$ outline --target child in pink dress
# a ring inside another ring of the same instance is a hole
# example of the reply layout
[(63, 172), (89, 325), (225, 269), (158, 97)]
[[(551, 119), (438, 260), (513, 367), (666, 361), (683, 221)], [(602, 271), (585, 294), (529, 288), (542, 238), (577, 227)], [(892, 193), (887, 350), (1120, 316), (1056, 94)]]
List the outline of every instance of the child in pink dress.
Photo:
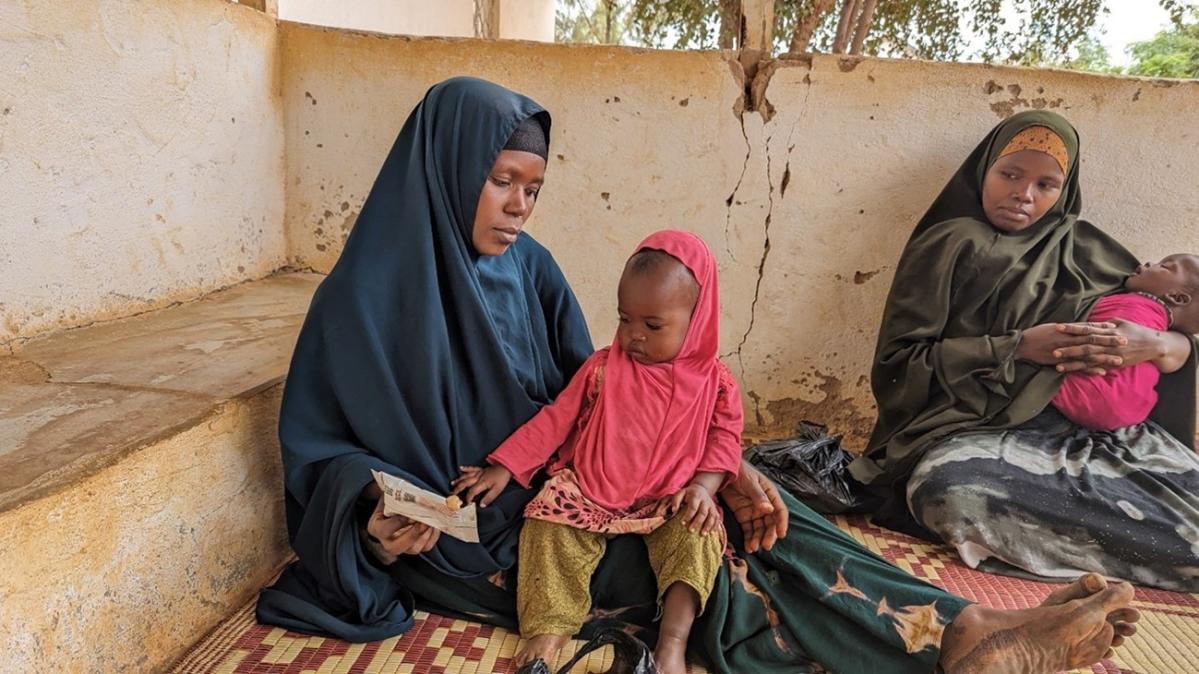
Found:
[[(1143, 264), (1124, 282), (1127, 292), (1110, 295), (1097, 302), (1087, 319), (1091, 322), (1106, 322), (1121, 319), (1159, 330), (1171, 329), (1190, 334), (1199, 333), (1199, 301), (1194, 301), (1199, 293), (1199, 255), (1174, 254), (1155, 264)], [(1067, 374), (1052, 404), (1065, 416), (1076, 424), (1098, 430), (1112, 430), (1144, 422), (1157, 403), (1156, 386), (1162, 373), (1172, 372), (1182, 367), (1185, 361), (1167, 356), (1108, 371), (1100, 376), (1080, 372)]]
[(685, 669), (685, 647), (692, 622), (707, 601), (723, 558), (725, 539), (716, 492), (739, 472), (743, 421), (739, 391), (729, 370), (717, 359), (719, 307), (716, 262), (710, 250), (696, 234), (663, 230), (644, 240), (624, 268), (618, 291), (619, 326), (612, 345), (591, 355), (560, 396), (514, 433), (488, 457), (489, 467), (464, 467), (453, 492), (466, 491), (468, 502), (481, 494), (484, 508), (513, 478), (527, 488), (537, 473), (548, 467), (549, 479), (525, 510), (526, 520), (520, 538), (517, 601), (522, 636), (530, 640), (518, 658), (520, 665), (540, 658), (551, 663), (564, 644), (580, 629), (590, 608), (589, 582), (610, 537), (624, 533), (642, 534), (658, 581), (662, 616), (655, 658), (662, 674), (681, 674)]

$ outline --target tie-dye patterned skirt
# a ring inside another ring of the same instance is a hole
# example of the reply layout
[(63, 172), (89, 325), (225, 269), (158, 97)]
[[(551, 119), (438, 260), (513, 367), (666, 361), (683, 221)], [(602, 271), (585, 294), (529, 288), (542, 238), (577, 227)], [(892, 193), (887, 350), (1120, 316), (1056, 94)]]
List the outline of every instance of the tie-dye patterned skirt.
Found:
[(956, 549), (966, 564), (984, 571), (1068, 580), (1088, 571), (1167, 590), (1199, 592), (1199, 456), (1152, 421), (1112, 431), (1093, 431), (1074, 425), (1051, 407), (1027, 423), (1009, 430), (959, 434), (930, 447), (911, 476), (907, 487), (908, 505), (916, 520)]

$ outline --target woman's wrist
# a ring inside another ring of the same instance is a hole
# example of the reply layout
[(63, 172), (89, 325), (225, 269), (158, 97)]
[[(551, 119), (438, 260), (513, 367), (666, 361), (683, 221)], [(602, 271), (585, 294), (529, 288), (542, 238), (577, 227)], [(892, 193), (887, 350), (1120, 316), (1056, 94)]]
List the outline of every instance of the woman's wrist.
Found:
[(1012, 353), (1013, 359), (1019, 361), (1027, 361), (1027, 359), (1024, 347), (1025, 343), (1023, 329), (1018, 329), (1014, 331), (1015, 333), (1015, 342)]
[(398, 560), (398, 555), (391, 554), (384, 548), (381, 541), (370, 533), (366, 525), (359, 528), (360, 539), (364, 547), (377, 561), (386, 566), (393, 564)]
[(378, 484), (372, 479), (363, 489), (359, 495), (360, 500), (375, 502), (382, 496), (382, 491)]

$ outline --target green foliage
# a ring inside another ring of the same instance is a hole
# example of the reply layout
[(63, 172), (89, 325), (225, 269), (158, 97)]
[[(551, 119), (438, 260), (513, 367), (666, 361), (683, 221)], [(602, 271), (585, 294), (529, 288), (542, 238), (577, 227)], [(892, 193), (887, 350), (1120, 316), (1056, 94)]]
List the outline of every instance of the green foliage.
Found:
[(632, 23), (627, 0), (558, 0), (555, 15), (555, 42), (566, 43), (637, 44), (636, 28)]
[(722, 5), (721, 0), (628, 0), (632, 22), (638, 26), (639, 37), (649, 46), (664, 48), (687, 49), (714, 49), (720, 47), (720, 21)]
[[(1105, 47), (1094, 37), (1094, 28), (1107, 12), (1106, 0), (879, 0), (863, 46), (863, 54), (936, 60), (970, 59), (1118, 74)], [(556, 31), (557, 41), (626, 44), (685, 49), (734, 47), (739, 0), (558, 0)], [(1130, 48), (1134, 62), (1128, 73), (1160, 77), (1199, 77), (1199, 12), (1193, 0), (1157, 0), (1170, 14), (1176, 26)], [(844, 0), (775, 0), (775, 52), (787, 52), (800, 25), (815, 20), (815, 26), (805, 50), (831, 52)]]
[[(1095, 25), (1104, 10), (1104, 0), (880, 0), (864, 48), (864, 54), (950, 60), (971, 56), (990, 61), (1060, 60)], [(652, 46), (680, 48), (716, 48), (720, 25), (720, 0), (628, 0), (633, 23), (646, 27), (643, 37)], [(787, 51), (796, 27), (811, 15), (815, 0), (775, 0), (776, 28), (776, 51)], [(820, 20), (808, 50), (830, 51), (835, 37), (841, 1), (837, 2)], [(984, 38), (984, 46), (978, 54), (964, 53), (973, 34)], [(999, 9), (1006, 3), (1016, 20), (1012, 26), (1005, 22)]]
[(1134, 61), (1129, 70), (1130, 74), (1154, 77), (1177, 78), (1199, 78), (1199, 10), (1192, 9), (1190, 13), (1192, 21), (1188, 23), (1180, 17), (1172, 30), (1159, 32), (1152, 40), (1136, 43), (1129, 48)]
[(1124, 69), (1111, 63), (1109, 50), (1098, 40), (1091, 35), (1080, 40), (1076, 46), (1074, 57), (1056, 61), (1022, 62), (1021, 65), (1026, 65), (1042, 67), (1052, 67), (1080, 71), (1111, 74), (1122, 74)]

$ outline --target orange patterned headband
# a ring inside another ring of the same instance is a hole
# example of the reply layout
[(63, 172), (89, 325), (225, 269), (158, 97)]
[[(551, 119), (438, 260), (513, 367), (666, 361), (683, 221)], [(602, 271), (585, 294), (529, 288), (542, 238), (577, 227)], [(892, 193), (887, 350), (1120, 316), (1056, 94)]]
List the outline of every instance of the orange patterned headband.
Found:
[(1056, 160), (1064, 173), (1068, 173), (1069, 155), (1065, 143), (1057, 133), (1045, 126), (1030, 126), (1016, 134), (1000, 153), (998, 158), (1023, 150), (1033, 150), (1047, 154)]

